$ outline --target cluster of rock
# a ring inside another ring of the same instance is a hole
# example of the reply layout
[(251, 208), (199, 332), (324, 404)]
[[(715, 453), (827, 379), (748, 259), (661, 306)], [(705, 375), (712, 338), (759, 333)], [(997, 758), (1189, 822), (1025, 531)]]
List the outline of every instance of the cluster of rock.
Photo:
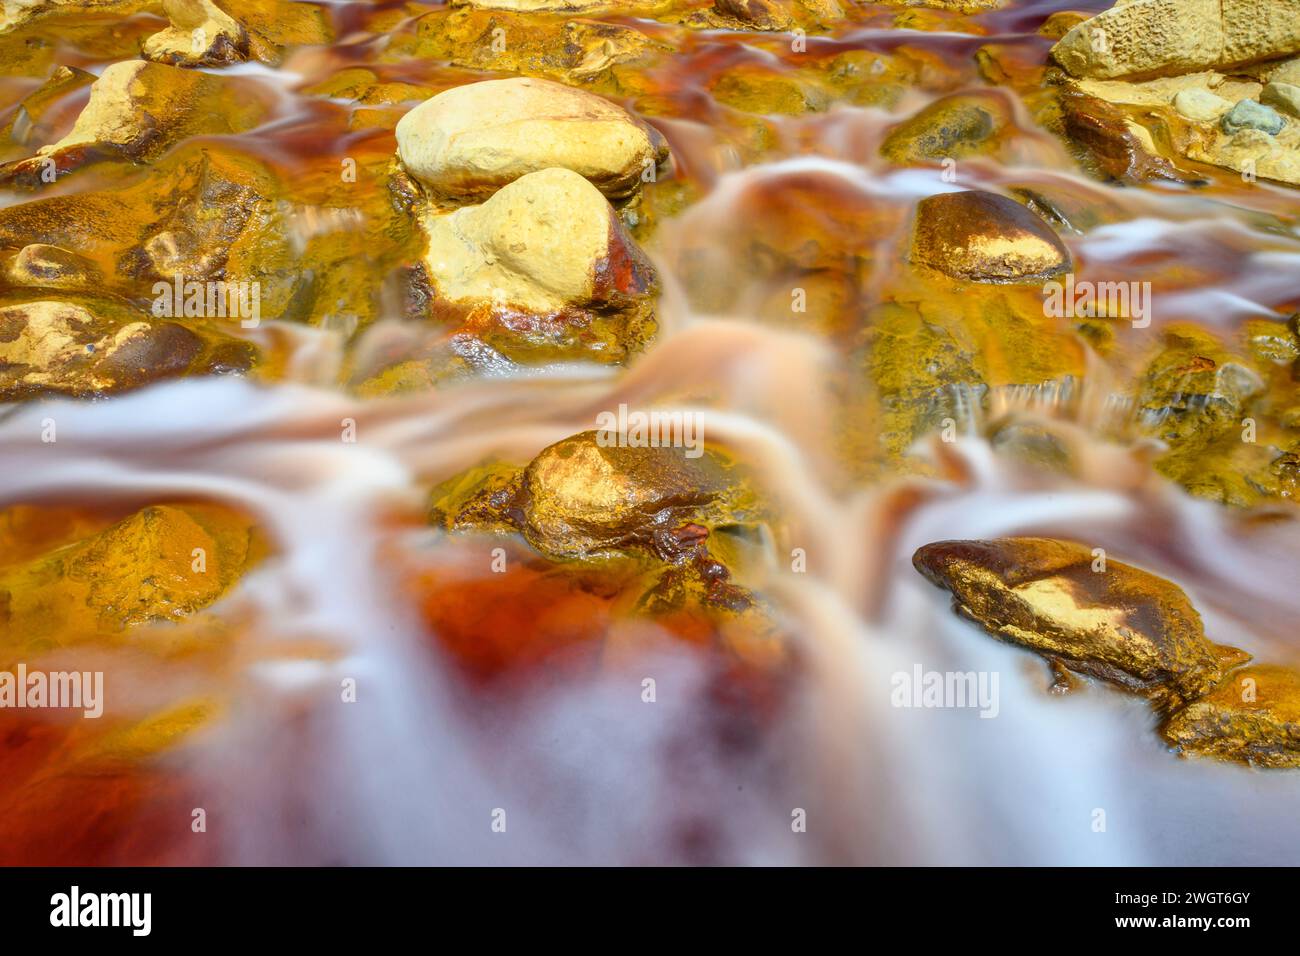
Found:
[(1052, 57), (1070, 75), (1069, 86), (1079, 94), (1125, 108), (1125, 123), (1142, 139), (1149, 152), (1156, 153), (1155, 141), (1167, 130), (1174, 150), (1187, 158), (1278, 181), (1300, 185), (1300, 17), (1292, 0), (1128, 0), (1072, 27), (1052, 49)]
[(431, 311), (516, 362), (580, 358), (609, 363), (622, 361), (652, 335), (656, 273), (625, 228), (611, 202), (628, 203), (668, 157), (667, 144), (656, 130), (600, 97), (539, 78), (521, 78), (474, 83), (445, 91), (410, 111), (396, 127), (400, 164), (419, 187), (416, 215), (428, 242), (422, 265), (430, 288)]
[(169, 23), (167, 28), (146, 37), (137, 45), (129, 31), (116, 28), (106, 42), (120, 41), (127, 55), (142, 54), (145, 59), (182, 66), (219, 66), (247, 60), (277, 63), (288, 45), (329, 43), (333, 37), (324, 5), (294, 0), (145, 0), (44, 0), (38, 3), (8, 4), (0, 14), (0, 56), (8, 66), (31, 70), (33, 75), (43, 73), (42, 65), (58, 46), (48, 41), (79, 30), (87, 20), (110, 23), (108, 15), (126, 19), (141, 13), (165, 16)]
[(942, 541), (923, 546), (912, 561), (923, 576), (953, 594), (955, 609), (1001, 639), (1036, 652), (1049, 661), (1057, 675), (1057, 690), (1069, 690), (1072, 673), (1095, 678), (1149, 698), (1163, 719), (1160, 732), (1172, 746), (1183, 752), (1277, 768), (1300, 768), (1300, 672), (1273, 665), (1246, 666), (1251, 656), (1236, 648), (1218, 645), (1206, 639), (1199, 615), (1182, 590), (1162, 578), (1106, 557), (1100, 566), (1095, 551), (1077, 542), (1038, 538), (1006, 538), (989, 541)]

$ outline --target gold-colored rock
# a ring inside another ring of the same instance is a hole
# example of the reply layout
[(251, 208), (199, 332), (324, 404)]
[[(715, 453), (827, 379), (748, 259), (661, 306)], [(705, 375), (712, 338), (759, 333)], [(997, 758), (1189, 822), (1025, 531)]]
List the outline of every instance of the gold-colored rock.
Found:
[(249, 521), (237, 512), (217, 505), (152, 505), (92, 536), (0, 573), (0, 664), (48, 649), (116, 633), (135, 625), (157, 621), (176, 621), (215, 602), (238, 578), (262, 548)]
[(914, 567), (935, 584), (952, 592), (956, 609), (998, 637), (1027, 648), (1078, 673), (1102, 679), (1150, 697), (1166, 713), (1210, 691), (1231, 668), (1250, 659), (1243, 651), (1214, 644), (1205, 637), (1199, 614), (1179, 587), (1157, 576), (1101, 555), (1076, 542), (1039, 538), (1004, 538), (988, 541), (941, 541), (921, 547), (913, 557)]
[(1174, 713), (1160, 729), (1164, 738), (1184, 753), (1238, 761), (1269, 768), (1300, 768), (1300, 673), (1291, 668), (1273, 665), (1253, 665), (1235, 671), (1211, 692)]
[[(545, 448), (522, 471), (502, 465), (484, 466), (438, 487), (430, 519), (448, 529), (520, 530), (532, 546), (552, 559), (572, 559), (631, 549), (650, 550), (668, 561), (691, 550), (715, 526), (750, 522), (756, 510), (746, 478), (731, 461), (702, 447), (702, 436), (680, 432), (685, 447), (647, 446), (625, 434), (602, 430), (579, 433)], [(689, 525), (701, 534), (682, 530)]]
[(57, 246), (44, 243), (32, 243), (22, 248), (10, 262), (7, 270), (8, 278), (18, 287), (28, 286), (89, 292), (102, 287), (103, 279), (102, 273), (94, 262), (71, 251)]
[(396, 60), (409, 55), (442, 60), (459, 67), (548, 78), (566, 82), (594, 84), (607, 78), (609, 69), (617, 64), (642, 64), (652, 57), (667, 51), (664, 45), (633, 27), (596, 20), (463, 7), (437, 10), (419, 18), (413, 42), (391, 44), (384, 58)]
[(678, 448), (601, 447), (597, 432), (585, 432), (544, 449), (524, 470), (520, 505), (525, 519), (525, 536), (538, 549), (555, 556), (571, 556), (616, 548), (635, 535), (647, 536), (657, 528), (667, 530), (715, 503), (727, 488), (727, 475), (721, 462), (710, 454), (691, 460)]
[(1070, 254), (1055, 232), (1039, 217), (1009, 198), (984, 191), (965, 191), (932, 195), (918, 203), (912, 240), (911, 260), (954, 277), (984, 282), (1014, 282), (1040, 280), (1066, 271), (1070, 266)]
[(253, 58), (266, 63), (279, 63), (286, 47), (329, 44), (335, 38), (326, 5), (296, 0), (221, 0), (220, 6), (243, 28), (249, 38), (249, 52)]

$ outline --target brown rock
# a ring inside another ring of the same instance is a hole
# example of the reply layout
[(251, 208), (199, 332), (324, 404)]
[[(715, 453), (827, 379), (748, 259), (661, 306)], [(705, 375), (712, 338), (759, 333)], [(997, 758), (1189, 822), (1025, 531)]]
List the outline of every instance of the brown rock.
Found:
[(988, 282), (1013, 282), (1043, 279), (1066, 271), (1070, 265), (1070, 254), (1055, 232), (1039, 217), (1009, 198), (982, 190), (931, 195), (917, 204), (910, 260), (957, 278)]
[(1061, 96), (1062, 125), (1067, 136), (1084, 150), (1085, 165), (1091, 165), (1101, 176), (1127, 183), (1139, 183), (1159, 179), (1181, 182), (1195, 182), (1195, 178), (1182, 174), (1167, 160), (1153, 153), (1139, 138), (1140, 128), (1130, 122), (1120, 109), (1100, 99), (1084, 94), (1071, 92)]
[(780, 31), (790, 29), (793, 25), (793, 20), (788, 12), (775, 0), (715, 0), (714, 8), (718, 14), (732, 18), (758, 30), (771, 31)]

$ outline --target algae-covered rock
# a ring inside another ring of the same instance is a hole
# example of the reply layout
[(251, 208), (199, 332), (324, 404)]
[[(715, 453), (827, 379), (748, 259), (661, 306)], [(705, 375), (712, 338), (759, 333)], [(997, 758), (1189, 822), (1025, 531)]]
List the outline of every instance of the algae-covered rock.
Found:
[(1200, 617), (1185, 594), (1171, 582), (1103, 555), (1102, 562), (1090, 547), (1074, 542), (1040, 538), (1005, 538), (988, 541), (941, 541), (921, 547), (912, 558), (916, 569), (935, 584), (952, 592), (956, 609), (998, 637), (1034, 651), (1072, 671), (1111, 682), (1127, 690), (1146, 695), (1167, 712), (1210, 691), (1231, 668), (1249, 659), (1242, 651), (1213, 644), (1205, 636)]
[(939, 99), (891, 130), (881, 145), (881, 153), (893, 162), (903, 164), (965, 158), (972, 156), (996, 154), (1004, 133), (1013, 123), (1008, 103), (1002, 96), (992, 93), (961, 93)]
[(1145, 369), (1139, 386), (1138, 413), (1142, 425), (1177, 448), (1192, 445), (1202, 447), (1227, 432), (1239, 429), (1249, 400), (1263, 389), (1260, 378), (1247, 362), (1228, 352), (1213, 335), (1194, 326), (1181, 324), (1166, 329), (1162, 347)]
[(725, 70), (712, 81), (710, 90), (717, 101), (738, 110), (759, 115), (797, 115), (825, 110), (830, 104), (830, 97), (820, 85), (789, 71), (773, 69), (765, 65), (741, 64)]
[(1174, 713), (1160, 729), (1164, 738), (1183, 753), (1242, 762), (1261, 767), (1278, 768), (1300, 768), (1300, 672), (1288, 667), (1273, 665), (1252, 665), (1235, 671), (1211, 692)]

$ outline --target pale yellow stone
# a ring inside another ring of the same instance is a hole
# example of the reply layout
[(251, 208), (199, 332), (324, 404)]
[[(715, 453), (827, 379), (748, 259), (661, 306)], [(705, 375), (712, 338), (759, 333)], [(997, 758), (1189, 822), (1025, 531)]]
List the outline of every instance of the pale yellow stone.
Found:
[(196, 64), (214, 57), (223, 60), (243, 58), (234, 53), (238, 47), (247, 48), (247, 36), (241, 25), (209, 0), (163, 0), (163, 8), (171, 24), (167, 29), (151, 36), (144, 42), (143, 53), (146, 59), (183, 64)]
[(1260, 98), (1260, 102), (1277, 108), (1293, 117), (1300, 118), (1300, 86), (1276, 81), (1269, 83), (1265, 88)]
[(1183, 117), (1196, 122), (1213, 122), (1229, 110), (1233, 104), (1216, 94), (1201, 90), (1191, 89), (1182, 91), (1175, 96), (1173, 102), (1174, 107)]
[(141, 134), (141, 119), (134, 103), (139, 98), (140, 74), (149, 68), (149, 64), (142, 60), (117, 62), (107, 67), (92, 86), (90, 99), (67, 135), (57, 142), (40, 150), (42, 154), (77, 146), (97, 143), (123, 145), (132, 144)]
[(1081, 77), (1107, 78), (1168, 75), (1238, 66), (1300, 52), (1300, 13), (1294, 0), (1133, 0), (1116, 6), (1072, 28), (1052, 49), (1052, 57), (1073, 75)]
[(608, 257), (613, 213), (603, 195), (583, 177), (570, 170), (556, 168), (530, 173), (504, 187), (485, 203), (444, 213), (429, 209), (422, 222), (430, 243), (424, 260), (440, 295), (451, 301), (492, 301), (547, 314), (592, 298), (598, 264)]
[(1071, 82), (1070, 87), (1112, 103), (1154, 107), (1165, 106), (1175, 102), (1179, 96), (1190, 93), (1199, 96), (1202, 92), (1227, 101), (1227, 109), (1241, 99), (1258, 99), (1263, 86), (1256, 81), (1228, 77), (1213, 71), (1203, 71), (1174, 77), (1162, 77), (1145, 80), (1119, 80), (1085, 79)]
[(445, 91), (414, 108), (396, 125), (399, 158), (412, 176), (438, 195), (465, 199), (485, 198), (501, 187), (529, 173), (557, 167), (569, 169), (586, 178), (613, 199), (631, 194), (640, 186), (643, 172), (654, 167), (667, 153), (661, 137), (618, 106), (598, 96), (550, 81), (536, 78), (513, 78), (469, 84)]

